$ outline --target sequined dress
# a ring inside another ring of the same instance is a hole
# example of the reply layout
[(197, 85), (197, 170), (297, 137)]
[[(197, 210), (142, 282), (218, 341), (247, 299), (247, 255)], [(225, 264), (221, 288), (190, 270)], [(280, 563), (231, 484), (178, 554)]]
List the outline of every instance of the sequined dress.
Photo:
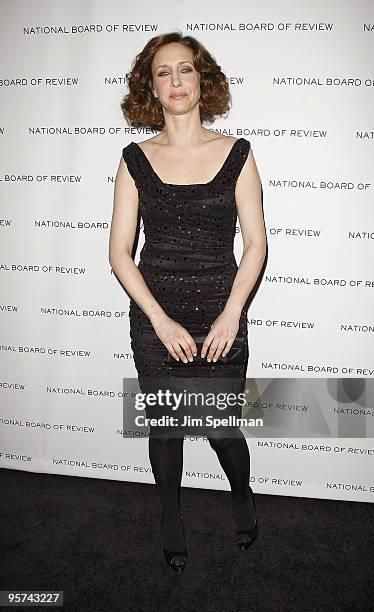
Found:
[[(139, 211), (143, 221), (144, 243), (140, 256), (138, 268), (152, 294), (167, 314), (186, 328), (190, 334), (203, 332), (207, 335), (211, 325), (222, 311), (229, 296), (238, 267), (233, 252), (237, 218), (235, 188), (238, 177), (250, 150), (250, 143), (244, 138), (238, 138), (233, 144), (221, 168), (212, 180), (203, 184), (166, 184), (158, 177), (143, 150), (134, 141), (124, 148), (122, 154), (139, 193)], [(244, 363), (239, 365), (222, 365), (212, 362), (197, 366), (192, 362), (174, 367), (167, 360), (168, 351), (156, 334), (150, 320), (131, 297), (129, 313), (131, 346), (139, 381), (146, 377), (170, 376), (197, 377), (227, 377), (240, 379), (244, 384), (248, 359), (247, 316), (245, 311), (241, 311), (238, 334), (245, 338), (247, 351)]]

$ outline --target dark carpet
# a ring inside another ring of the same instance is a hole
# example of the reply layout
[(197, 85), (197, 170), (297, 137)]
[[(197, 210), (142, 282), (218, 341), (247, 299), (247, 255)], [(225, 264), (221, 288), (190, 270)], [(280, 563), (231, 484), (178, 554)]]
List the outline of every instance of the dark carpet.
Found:
[(1, 469), (1, 485), (1, 560), (0, 581), (1, 590), (63, 590), (64, 609), (69, 612), (82, 611), (213, 611), (232, 612), (271, 611), (374, 611), (374, 509), (373, 504), (256, 494), (259, 533), (256, 542), (243, 554), (234, 541), (230, 493), (182, 487), (182, 505), (189, 558), (185, 571), (179, 576), (166, 563), (162, 553), (160, 527), (161, 512), (155, 485)]

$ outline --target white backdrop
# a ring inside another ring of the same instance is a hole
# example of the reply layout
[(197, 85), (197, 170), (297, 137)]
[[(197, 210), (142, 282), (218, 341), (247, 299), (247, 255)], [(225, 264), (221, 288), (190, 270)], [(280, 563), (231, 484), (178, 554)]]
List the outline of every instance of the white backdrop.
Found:
[[(0, 75), (1, 105), (1, 292), (0, 465), (4, 468), (153, 483), (146, 440), (122, 438), (122, 377), (136, 377), (129, 336), (128, 297), (112, 272), (107, 258), (114, 180), (123, 146), (153, 136), (151, 130), (128, 127), (118, 106), (126, 90), (125, 76), (135, 56), (152, 36), (177, 29), (198, 38), (213, 54), (229, 79), (233, 103), (229, 117), (206, 126), (215, 131), (250, 140), (262, 181), (269, 254), (263, 281), (248, 311), (250, 350), (247, 378), (357, 378), (361, 391), (344, 398), (344, 411), (336, 409), (336, 402), (324, 404), (327, 419), (339, 413), (339, 426), (320, 430), (293, 428), (294, 437), (282, 435), (282, 421), (297, 413), (296, 403), (283, 396), (278, 407), (272, 408), (277, 426), (249, 438), (252, 488), (260, 493), (374, 502), (373, 392), (369, 392), (374, 372), (373, 352), (373, 126), (374, 56), (373, 49), (374, 5), (369, 1), (261, 2), (162, 2), (91, 1), (1, 0), (0, 32), (2, 67)], [(205, 439), (186, 438), (183, 486), (230, 489), (215, 454)], [(234, 249), (239, 263), (242, 251), (239, 223)], [(356, 418), (365, 424), (357, 435)], [(136, 260), (143, 242), (141, 231)]]

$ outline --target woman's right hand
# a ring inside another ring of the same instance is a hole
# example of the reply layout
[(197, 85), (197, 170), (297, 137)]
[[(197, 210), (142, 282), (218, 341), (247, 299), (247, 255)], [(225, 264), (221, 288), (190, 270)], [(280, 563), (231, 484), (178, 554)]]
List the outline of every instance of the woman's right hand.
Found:
[(193, 362), (193, 355), (197, 356), (197, 349), (195, 341), (186, 329), (176, 321), (167, 315), (163, 314), (152, 322), (155, 332), (158, 337), (173, 357), (179, 362), (179, 357), (185, 364), (188, 360)]

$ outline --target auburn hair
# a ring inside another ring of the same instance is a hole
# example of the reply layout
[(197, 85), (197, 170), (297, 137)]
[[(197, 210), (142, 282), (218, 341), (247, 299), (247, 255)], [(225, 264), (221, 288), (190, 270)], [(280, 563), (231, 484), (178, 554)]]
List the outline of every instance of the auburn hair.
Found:
[(147, 126), (161, 129), (165, 126), (162, 106), (158, 98), (155, 98), (152, 92), (152, 61), (157, 51), (165, 45), (175, 42), (182, 44), (193, 51), (193, 63), (195, 68), (200, 74), (200, 81), (201, 95), (199, 103), (201, 121), (213, 122), (216, 117), (228, 112), (231, 104), (231, 98), (228, 81), (220, 66), (214, 58), (196, 38), (189, 36), (183, 36), (178, 30), (153, 37), (137, 55), (132, 63), (130, 72), (126, 73), (126, 80), (128, 84), (129, 93), (124, 96), (120, 104), (123, 115), (127, 122), (134, 127)]

